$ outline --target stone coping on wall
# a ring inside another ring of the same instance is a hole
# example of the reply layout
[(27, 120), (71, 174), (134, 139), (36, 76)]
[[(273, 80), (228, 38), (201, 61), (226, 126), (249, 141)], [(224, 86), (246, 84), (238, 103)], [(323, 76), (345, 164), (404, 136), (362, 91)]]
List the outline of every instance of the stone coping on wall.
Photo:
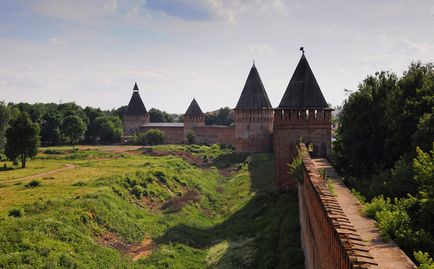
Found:
[(310, 184), (320, 201), (330, 227), (332, 227), (332, 233), (340, 244), (342, 254), (345, 255), (344, 259), (349, 261), (350, 267), (348, 268), (361, 269), (369, 269), (378, 268), (377, 264), (369, 251), (366, 242), (363, 241), (356, 229), (349, 220), (334, 196), (329, 190), (325, 182), (321, 177), (319, 172), (315, 167), (304, 144), (300, 144), (299, 147), (302, 155), (304, 171), (307, 175), (307, 179), (301, 184)]

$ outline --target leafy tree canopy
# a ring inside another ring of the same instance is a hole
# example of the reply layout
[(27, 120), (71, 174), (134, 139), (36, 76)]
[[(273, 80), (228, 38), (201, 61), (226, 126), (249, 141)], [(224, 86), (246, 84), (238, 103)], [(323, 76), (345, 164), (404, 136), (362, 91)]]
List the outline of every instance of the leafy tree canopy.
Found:
[(6, 134), (7, 141), (5, 149), (6, 154), (8, 158), (12, 161), (20, 160), (23, 168), (27, 167), (26, 166), (26, 160), (36, 155), (39, 144), (39, 134), (40, 130), (38, 124), (32, 122), (30, 116), (26, 113), (21, 113), (16, 119), (12, 120), (10, 124), (10, 128), (7, 129)]

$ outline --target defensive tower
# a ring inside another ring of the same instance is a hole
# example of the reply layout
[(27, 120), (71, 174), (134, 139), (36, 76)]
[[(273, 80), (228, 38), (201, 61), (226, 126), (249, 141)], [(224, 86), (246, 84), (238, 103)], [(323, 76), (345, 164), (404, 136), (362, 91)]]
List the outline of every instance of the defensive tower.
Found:
[(272, 148), (271, 144), (273, 127), (273, 110), (267, 94), (255, 64), (253, 63), (240, 97), (234, 110), (235, 132), (235, 144), (237, 151), (246, 152), (270, 152)]
[(184, 138), (186, 141), (186, 137), (189, 131), (190, 133), (196, 127), (204, 127), (205, 125), (205, 116), (197, 102), (195, 98), (194, 98), (190, 104), (187, 110), (184, 115)]
[(303, 51), (303, 53), (279, 105), (274, 111), (273, 143), (274, 149), (276, 169), (277, 187), (280, 189), (285, 189), (293, 187), (295, 183), (289, 179), (288, 165), (297, 153), (296, 146), (300, 141), (306, 144), (312, 156), (329, 157), (331, 152), (331, 109), (327, 103), (316, 80)]
[(140, 126), (144, 125), (150, 122), (149, 119), (149, 115), (141, 98), (139, 94), (139, 90), (136, 82), (133, 89), (133, 93), (124, 115), (124, 136), (129, 136), (133, 135), (137, 131), (138, 131)]

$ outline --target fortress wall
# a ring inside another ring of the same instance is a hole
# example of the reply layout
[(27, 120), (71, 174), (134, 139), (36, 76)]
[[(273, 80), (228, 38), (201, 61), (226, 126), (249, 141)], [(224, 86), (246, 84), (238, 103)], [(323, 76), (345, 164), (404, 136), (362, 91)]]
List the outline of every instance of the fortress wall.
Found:
[(184, 129), (183, 127), (179, 127), (157, 126), (141, 126), (140, 129), (141, 132), (145, 132), (149, 130), (150, 129), (156, 129), (160, 130), (164, 133), (165, 137), (165, 143), (170, 144), (178, 144), (183, 143)]
[(299, 209), (301, 232), (302, 245), (305, 256), (305, 265), (307, 269), (360, 268), (378, 268), (364, 242), (344, 213), (335, 198), (328, 189), (325, 182), (315, 168), (305, 145), (301, 144), (300, 146), (303, 158), (303, 162), (304, 178), (302, 183), (298, 183)]
[(222, 144), (228, 144), (235, 145), (235, 131), (234, 127), (211, 126), (205, 126), (203, 127), (193, 127), (192, 129), (195, 135), (195, 143), (204, 144), (202, 143), (211, 144), (219, 143)]

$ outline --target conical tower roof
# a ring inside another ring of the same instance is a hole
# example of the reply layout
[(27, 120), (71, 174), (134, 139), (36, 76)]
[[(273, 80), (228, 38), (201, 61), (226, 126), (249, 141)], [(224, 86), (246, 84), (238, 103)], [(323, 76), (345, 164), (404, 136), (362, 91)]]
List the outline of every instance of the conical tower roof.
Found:
[(251, 109), (268, 108), (272, 108), (271, 104), (257, 69), (254, 63), (248, 76), (242, 92), (235, 109)]
[(126, 110), (126, 115), (143, 115), (147, 113), (147, 111), (141, 98), (139, 94), (139, 90), (137, 84), (138, 83), (135, 83), (132, 96)]
[(190, 104), (186, 112), (185, 111), (185, 115), (192, 116), (203, 116), (203, 113), (197, 102), (195, 98), (194, 98)]
[(325, 108), (329, 107), (324, 97), (312, 71), (306, 58), (303, 53), (291, 79), (280, 103), (278, 108)]

